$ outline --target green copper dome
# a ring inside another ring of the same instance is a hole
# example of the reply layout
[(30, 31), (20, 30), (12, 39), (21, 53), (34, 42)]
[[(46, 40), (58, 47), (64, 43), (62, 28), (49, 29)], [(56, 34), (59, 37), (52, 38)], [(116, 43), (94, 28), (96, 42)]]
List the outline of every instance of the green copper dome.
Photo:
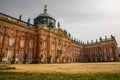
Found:
[(42, 13), (37, 17), (48, 17), (53, 18), (50, 14), (46, 13)]
[(43, 25), (54, 28), (55, 26), (55, 22), (56, 22), (54, 18), (49, 14), (47, 12), (47, 5), (45, 5), (44, 8), (44, 13), (42, 13), (37, 17), (34, 19), (34, 24), (36, 27), (41, 24), (45, 24)]

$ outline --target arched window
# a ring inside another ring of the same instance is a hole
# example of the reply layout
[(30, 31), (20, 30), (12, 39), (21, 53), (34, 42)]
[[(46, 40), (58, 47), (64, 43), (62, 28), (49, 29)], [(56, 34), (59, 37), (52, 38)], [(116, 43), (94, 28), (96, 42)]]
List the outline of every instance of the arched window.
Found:
[(16, 41), (16, 49), (18, 49), (19, 45), (19, 38), (17, 38)]
[(60, 50), (60, 41), (59, 39), (58, 46), (58, 50)]
[(24, 48), (24, 40), (20, 40), (20, 48)]
[(11, 48), (14, 44), (14, 37), (10, 37), (9, 41), (9, 45)]
[(54, 43), (52, 43), (52, 50), (54, 50)]
[(32, 51), (29, 51), (28, 56), (28, 61), (31, 62), (32, 60)]
[(45, 50), (46, 47), (46, 42), (45, 40), (43, 46)]
[(9, 46), (8, 44), (9, 38), (8, 40), (8, 36), (6, 36), (4, 37), (5, 43), (4, 43), (6, 47), (6, 45)]
[(54, 53), (54, 51), (51, 56), (51, 62), (55, 61), (54, 60), (54, 55), (55, 57)]
[(104, 49), (104, 54), (106, 54), (106, 49)]
[(12, 59), (12, 50), (8, 50), (7, 59), (9, 61), (13, 60)]
[(114, 60), (113, 55), (113, 51), (112, 47), (108, 50), (110, 50), (110, 54), (111, 60), (112, 62)]
[(104, 53), (105, 61), (107, 61), (107, 54), (106, 49), (104, 49)]
[(29, 48), (32, 49), (33, 47), (33, 43), (32, 39), (29, 43)]
[(22, 62), (23, 60), (23, 52), (24, 51), (20, 50), (19, 55), (19, 61)]
[(112, 48), (110, 48), (110, 54), (112, 54), (113, 50), (112, 52)]

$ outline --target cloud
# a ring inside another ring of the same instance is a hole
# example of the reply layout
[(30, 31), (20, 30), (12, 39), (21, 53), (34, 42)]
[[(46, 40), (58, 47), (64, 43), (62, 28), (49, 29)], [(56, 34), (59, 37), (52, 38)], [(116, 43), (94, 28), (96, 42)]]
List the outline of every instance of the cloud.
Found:
[[(120, 27), (120, 4), (120, 0), (47, 0), (48, 9), (48, 13), (50, 13), (56, 20), (61, 22), (61, 27), (69, 32), (75, 37), (84, 41), (91, 40), (99, 39), (99, 37), (110, 36), (112, 33), (115, 37), (116, 35), (116, 39), (120, 47), (120, 31), (119, 33)], [(32, 20), (36, 17), (41, 13), (43, 12), (44, 2), (43, 0), (5, 0), (0, 0), (0, 11), (2, 12), (10, 15), (17, 18), (21, 13), (23, 15), (22, 19), (26, 21), (27, 21), (28, 18), (32, 18), (30, 19)], [(32, 21), (31, 21), (32, 23), (34, 22)]]

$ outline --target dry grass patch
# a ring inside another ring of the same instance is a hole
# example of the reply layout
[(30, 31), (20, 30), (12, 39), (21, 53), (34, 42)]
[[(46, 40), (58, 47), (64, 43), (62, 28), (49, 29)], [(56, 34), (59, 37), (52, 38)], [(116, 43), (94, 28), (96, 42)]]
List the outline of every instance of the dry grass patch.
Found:
[(14, 64), (10, 66), (16, 67), (16, 70), (11, 70), (9, 71), (18, 72), (31, 72), (46, 73), (64, 73), (71, 74), (86, 73), (120, 73), (120, 62), (109, 62), (105, 63), (77, 63), (61, 64)]

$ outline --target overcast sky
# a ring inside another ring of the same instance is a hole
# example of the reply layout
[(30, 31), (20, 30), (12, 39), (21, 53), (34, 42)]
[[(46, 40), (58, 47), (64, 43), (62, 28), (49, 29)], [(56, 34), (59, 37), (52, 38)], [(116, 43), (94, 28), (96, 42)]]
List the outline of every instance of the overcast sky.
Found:
[[(61, 25), (61, 28), (67, 30), (67, 32), (70, 32), (73, 37), (81, 40), (87, 42), (87, 40), (89, 41), (94, 40), (94, 41), (100, 37), (104, 38), (104, 36), (106, 36), (110, 37), (111, 34), (115, 36), (118, 44), (120, 47), (120, 0), (46, 0), (46, 2), (48, 6), (48, 13), (52, 15), (56, 20), (56, 21), (60, 21)], [(41, 13), (43, 12), (44, 2), (44, 0), (0, 0), (0, 12), (10, 15), (14, 17), (18, 18), (21, 13), (22, 15), (22, 20), (27, 21), (28, 18), (32, 19), (31, 20), (31, 24), (32, 23), (34, 22), (32, 20), (36, 17)]]

